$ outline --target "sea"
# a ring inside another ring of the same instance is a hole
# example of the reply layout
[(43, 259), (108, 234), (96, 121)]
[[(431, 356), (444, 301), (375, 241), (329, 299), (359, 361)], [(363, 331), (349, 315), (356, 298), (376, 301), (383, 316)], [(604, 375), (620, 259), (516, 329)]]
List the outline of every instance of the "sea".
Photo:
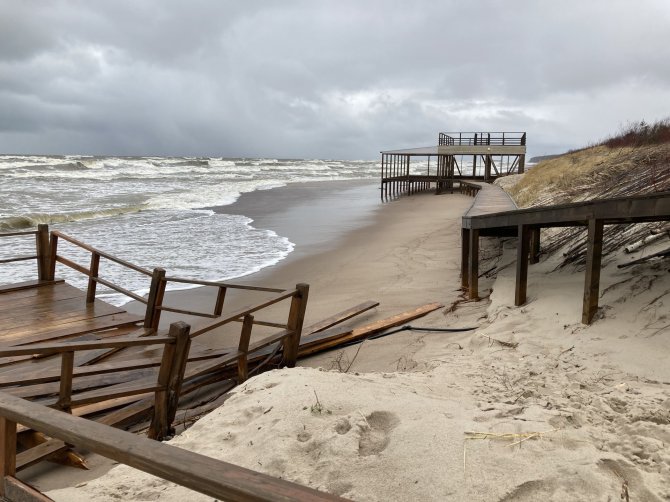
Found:
[[(34, 156), (0, 155), (0, 233), (31, 230), (42, 223), (111, 254), (150, 270), (159, 266), (165, 268), (169, 275), (204, 280), (229, 280), (247, 275), (279, 262), (293, 251), (294, 245), (289, 239), (270, 230), (255, 227), (251, 218), (237, 214), (226, 214), (225, 207), (231, 205), (244, 193), (277, 188), (288, 184), (334, 180), (378, 179), (379, 161), (361, 161), (242, 158), (166, 157)], [(100, 270), (101, 277), (141, 295), (148, 291), (148, 282), (145, 276), (103, 260)], [(36, 278), (36, 263), (31, 261), (0, 264), (0, 284), (30, 280)], [(0, 259), (34, 254), (34, 238), (6, 237), (0, 240)], [(87, 267), (91, 255), (61, 240), (59, 244), (59, 253)], [(59, 264), (57, 275), (82, 288), (86, 287), (87, 277)], [(98, 295), (117, 305), (127, 302), (128, 298), (101, 287)]]

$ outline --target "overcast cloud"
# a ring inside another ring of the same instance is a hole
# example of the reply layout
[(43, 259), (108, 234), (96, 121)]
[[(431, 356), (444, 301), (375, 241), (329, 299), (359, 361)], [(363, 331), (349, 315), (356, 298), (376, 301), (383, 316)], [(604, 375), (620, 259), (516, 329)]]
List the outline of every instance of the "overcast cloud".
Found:
[(379, 150), (435, 144), (438, 131), (527, 131), (530, 155), (555, 153), (600, 139), (630, 121), (651, 121), (670, 116), (670, 4), (667, 0), (537, 1), (369, 1), (357, 0), (253, 1), (155, 0), (73, 1), (0, 0), (0, 153), (29, 153), (136, 155), (178, 155), (364, 159), (377, 158)]

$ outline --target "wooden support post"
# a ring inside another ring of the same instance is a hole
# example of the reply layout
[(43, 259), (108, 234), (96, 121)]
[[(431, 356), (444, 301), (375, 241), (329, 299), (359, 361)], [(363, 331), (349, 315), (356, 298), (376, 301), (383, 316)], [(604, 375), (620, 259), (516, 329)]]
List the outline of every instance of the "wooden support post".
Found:
[(463, 289), (467, 289), (469, 284), (468, 280), (469, 266), (469, 236), (470, 230), (466, 228), (462, 228), (461, 231), (462, 237), (461, 242), (462, 246), (461, 253), (461, 286)]
[(214, 315), (219, 316), (222, 314), (227, 288), (223, 286), (220, 286), (218, 292), (214, 311)]
[(159, 308), (162, 304), (166, 284), (164, 279), (166, 272), (164, 268), (155, 268), (153, 272), (147, 303), (144, 325), (145, 328), (151, 328), (157, 331), (161, 312)]
[(97, 252), (93, 251), (91, 255), (90, 268), (90, 274), (88, 282), (86, 302), (89, 303), (93, 303), (95, 299), (97, 284), (95, 280), (98, 276), (99, 270), (100, 256)]
[(490, 155), (486, 155), (485, 158), (485, 171), (484, 178), (485, 176), (485, 181), (489, 181), (491, 177), (491, 167), (492, 159)]
[(469, 279), (468, 277), (469, 299), (478, 299), (478, 276), (479, 254), (479, 229), (469, 229), (469, 248), (468, 269)]
[(297, 361), (298, 350), (307, 303), (309, 291), (309, 285), (302, 283), (296, 285), (296, 294), (293, 296), (288, 317), (287, 328), (293, 333), (284, 339), (283, 344), (283, 365), (290, 367), (294, 367)]
[(604, 221), (597, 219), (590, 219), (588, 227), (588, 233), (586, 263), (586, 270), (583, 303), (582, 324), (590, 324), (598, 308), (599, 287), (603, 239)]
[(518, 165), (518, 172), (519, 174), (523, 174), (525, 169), (525, 155), (523, 154), (518, 157), (519, 160)]
[(49, 246), (49, 232), (47, 224), (39, 224), (36, 236), (36, 248), (38, 271), (38, 280), (49, 280), (49, 259), (50, 255)]
[(527, 225), (518, 225), (517, 257), (515, 297), (515, 305), (518, 306), (522, 305), (526, 302), (527, 296), (527, 284), (528, 266), (530, 246), (530, 227)]
[(57, 407), (66, 412), (71, 414), (71, 400), (73, 381), (74, 351), (67, 352), (63, 352), (61, 358), (61, 371), (59, 395), (57, 403)]
[(17, 443), (16, 432), (16, 423), (4, 417), (0, 417), (0, 498), (5, 495), (5, 485), (4, 481), (6, 476), (15, 476), (16, 472), (16, 447)]
[(52, 233), (51, 233), (50, 237), (49, 252), (49, 260), (48, 267), (47, 280), (55, 280), (55, 273), (57, 252), (58, 240), (58, 236)]
[(242, 326), (238, 350), (240, 354), (238, 358), (238, 384), (240, 384), (248, 379), (248, 352), (251, 334), (253, 326), (254, 316), (249, 314), (244, 317)]
[(172, 426), (178, 406), (179, 398), (191, 341), (189, 336), (190, 326), (182, 321), (170, 324), (169, 335), (176, 341), (165, 345), (157, 382), (159, 389), (155, 394), (154, 414), (147, 434), (149, 438), (160, 440), (172, 434)]
[(530, 240), (530, 257), (529, 264), (535, 264), (539, 262), (540, 252), (540, 227), (535, 227), (531, 229)]

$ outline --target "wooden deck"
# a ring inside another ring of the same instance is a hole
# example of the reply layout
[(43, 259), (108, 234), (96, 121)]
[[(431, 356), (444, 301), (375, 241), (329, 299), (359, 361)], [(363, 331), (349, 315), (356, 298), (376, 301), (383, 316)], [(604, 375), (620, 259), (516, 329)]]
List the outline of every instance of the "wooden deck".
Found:
[(464, 215), (465, 218), (519, 209), (513, 200), (503, 189), (496, 185), (482, 182), (470, 181), (463, 181), (461, 184), (461, 191), (466, 193), (468, 188), (474, 191), (475, 198), (472, 205)]
[(52, 281), (33, 281), (0, 288), (0, 345), (7, 347), (67, 339), (89, 334), (100, 336), (116, 336), (138, 330), (144, 320), (143, 316), (130, 314), (121, 308), (110, 305), (99, 299), (86, 303), (86, 293), (60, 280)]

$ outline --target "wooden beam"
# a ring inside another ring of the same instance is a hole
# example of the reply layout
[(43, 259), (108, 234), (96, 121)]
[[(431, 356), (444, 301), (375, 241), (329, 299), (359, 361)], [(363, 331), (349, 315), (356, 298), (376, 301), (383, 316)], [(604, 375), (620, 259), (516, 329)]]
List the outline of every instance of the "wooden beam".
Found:
[(469, 299), (478, 299), (478, 276), (479, 254), (479, 229), (470, 229), (469, 234), (469, 247), (468, 270), (469, 277), (468, 279)]
[(518, 232), (517, 257), (516, 277), (515, 296), (515, 305), (518, 306), (522, 305), (526, 302), (527, 296), (527, 282), (528, 266), (530, 246), (530, 227), (527, 225), (518, 225)]
[(583, 324), (590, 324), (598, 308), (598, 303), (603, 237), (604, 221), (599, 219), (590, 219), (588, 225), (587, 249), (586, 262), (586, 269), (583, 304), (582, 321)]
[[(16, 472), (16, 446), (17, 442), (16, 433), (16, 422), (3, 416), (0, 416), (0, 474), (3, 478), (7, 476), (14, 476)], [(4, 495), (4, 486), (0, 481), (0, 496)]]

